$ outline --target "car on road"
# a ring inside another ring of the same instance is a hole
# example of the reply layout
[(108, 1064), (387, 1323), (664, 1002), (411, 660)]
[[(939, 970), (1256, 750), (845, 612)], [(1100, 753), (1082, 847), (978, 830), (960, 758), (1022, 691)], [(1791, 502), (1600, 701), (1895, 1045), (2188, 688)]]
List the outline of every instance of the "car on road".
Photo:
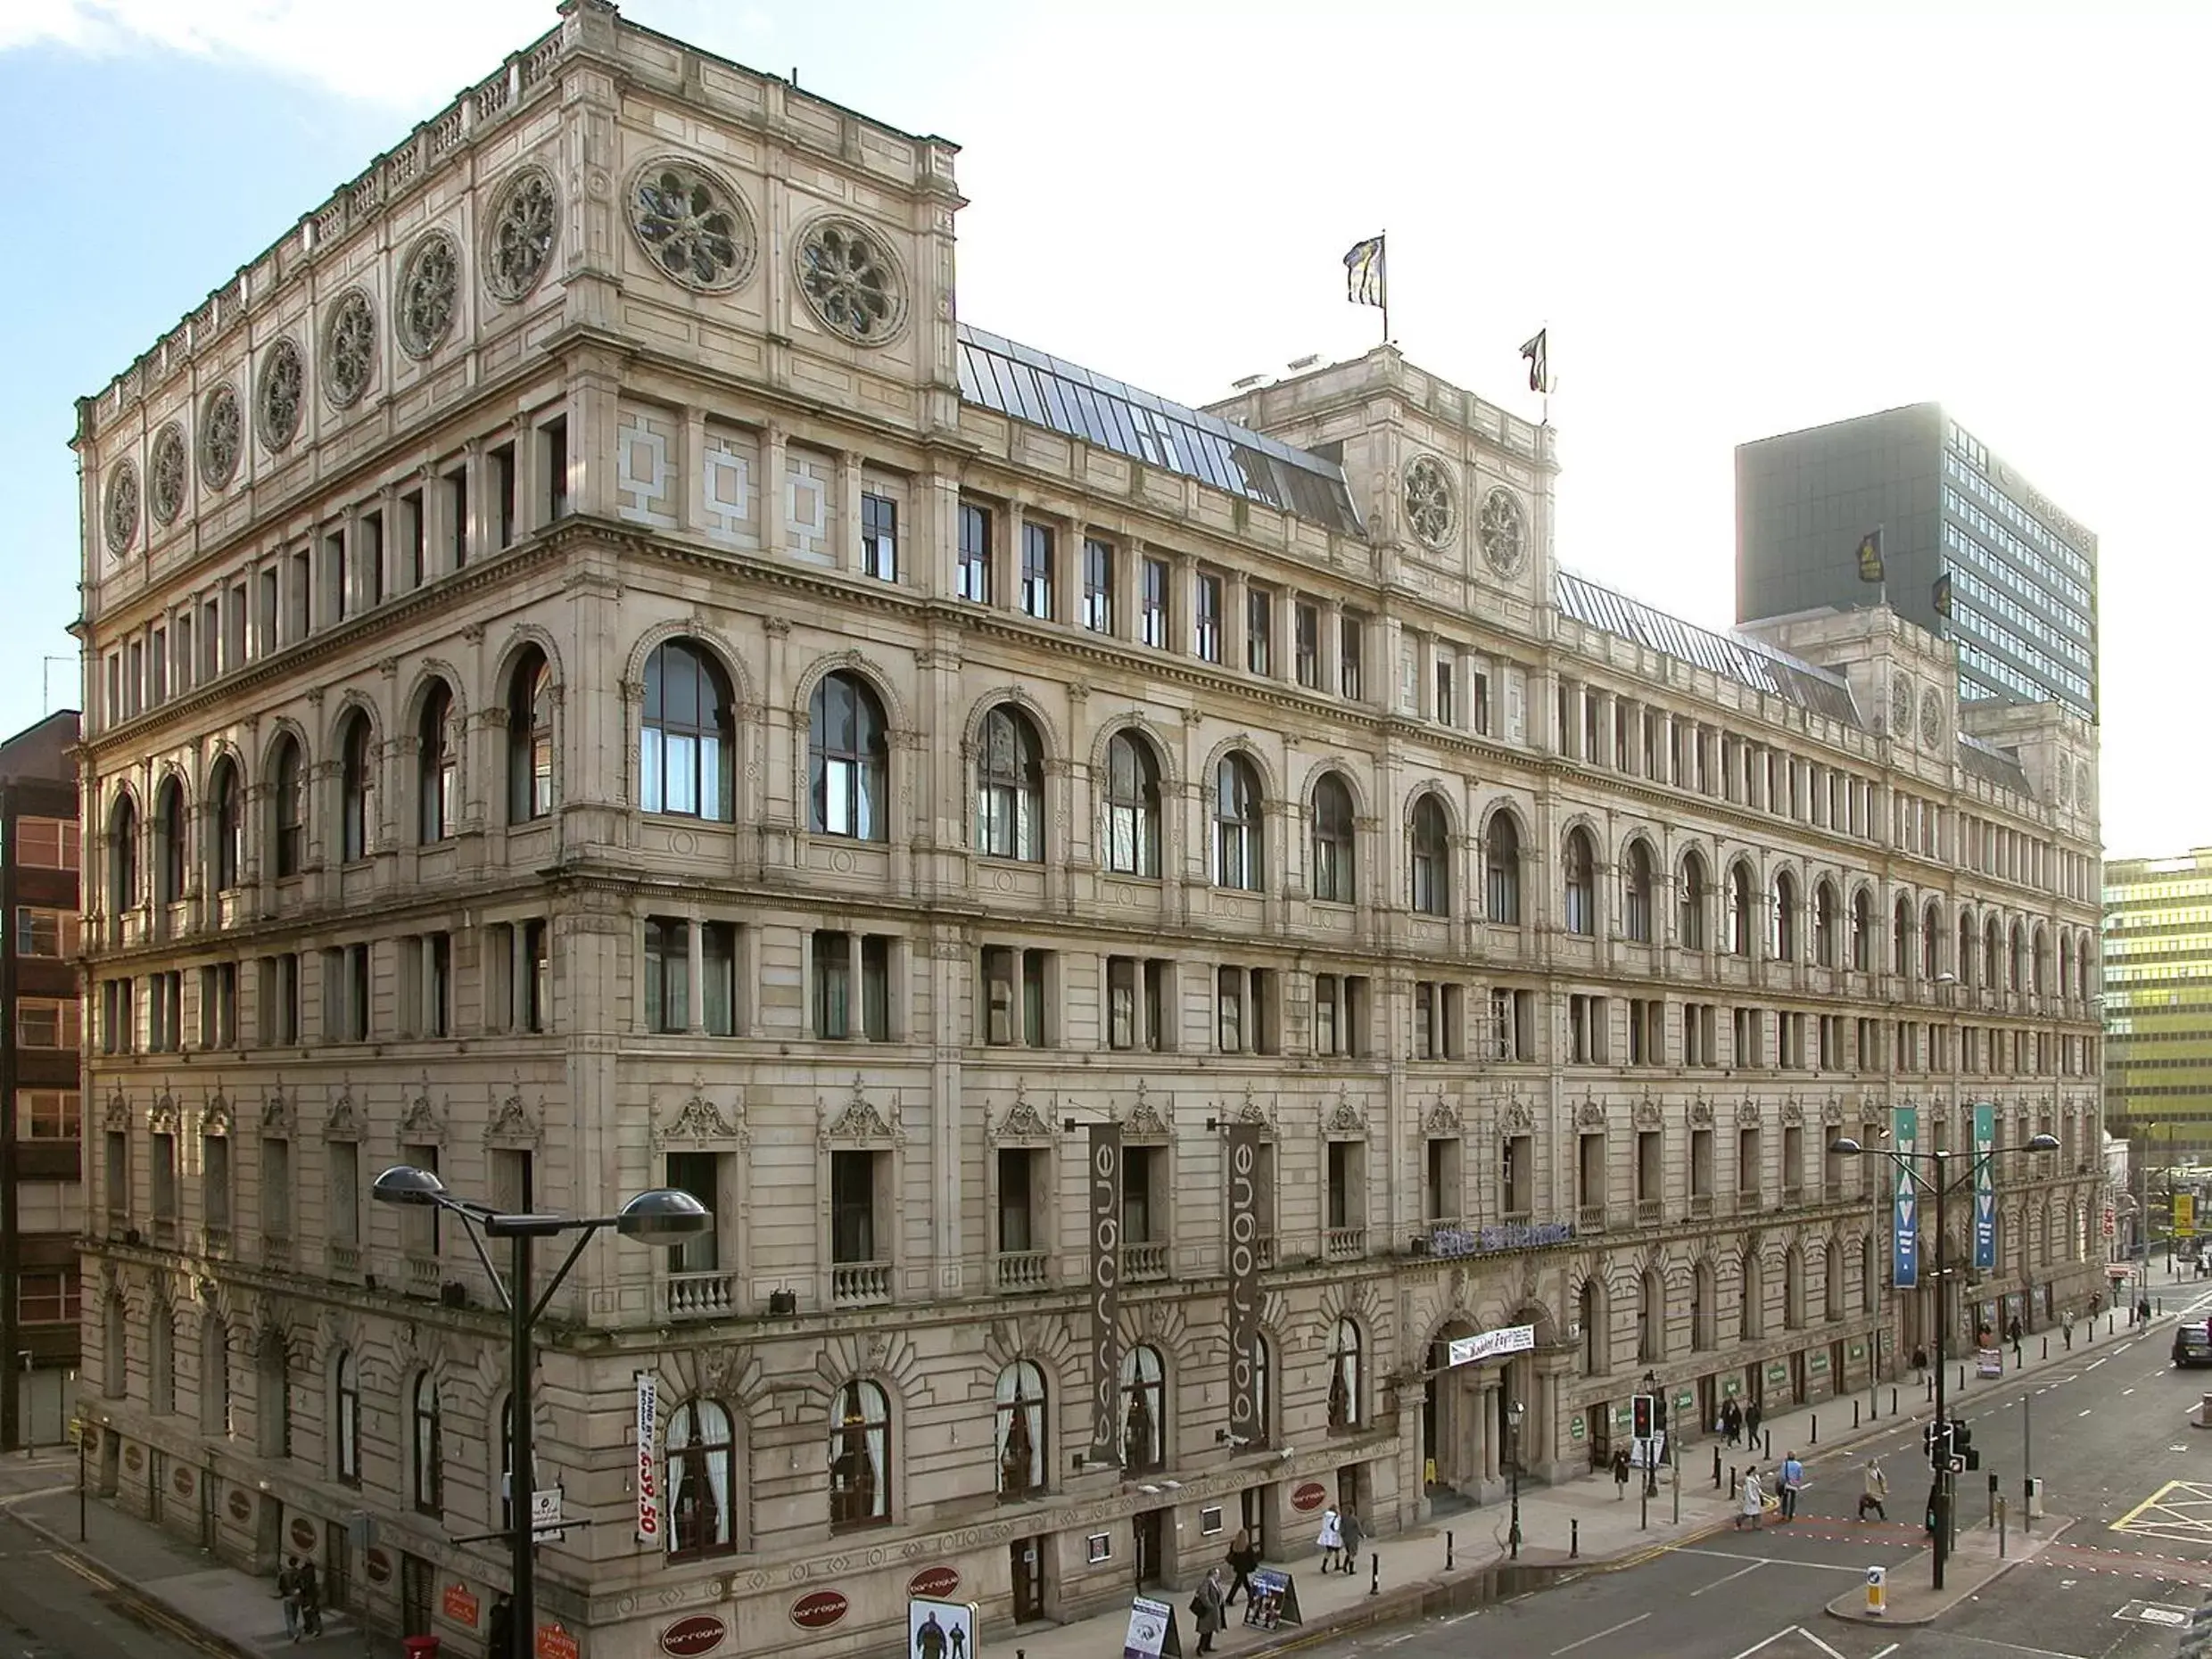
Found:
[(2180, 1325), (2176, 1329), (2172, 1348), (2172, 1362), (2177, 1368), (2212, 1364), (2212, 1326), (2203, 1323)]

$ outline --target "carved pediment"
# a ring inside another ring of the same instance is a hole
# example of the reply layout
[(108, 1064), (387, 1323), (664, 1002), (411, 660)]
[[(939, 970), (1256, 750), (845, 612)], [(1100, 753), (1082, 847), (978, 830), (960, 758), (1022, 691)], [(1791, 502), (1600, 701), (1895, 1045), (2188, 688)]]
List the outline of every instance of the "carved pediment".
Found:
[(325, 1124), (326, 1137), (334, 1139), (360, 1139), (364, 1127), (360, 1113), (347, 1085), (341, 1085), (334, 1099)]
[(1712, 1127), (1714, 1121), (1714, 1113), (1712, 1102), (1701, 1090), (1690, 1104), (1689, 1116), (1691, 1124), (1697, 1127)]
[(1739, 1127), (1758, 1127), (1762, 1123), (1763, 1115), (1762, 1105), (1754, 1096), (1746, 1094), (1737, 1104), (1736, 1114), (1736, 1121)]
[(533, 1112), (523, 1098), (521, 1081), (517, 1076), (509, 1093), (492, 1100), (483, 1136), (486, 1146), (535, 1149), (542, 1144), (542, 1112)]
[(1659, 1102), (1647, 1090), (1637, 1102), (1633, 1109), (1633, 1121), (1638, 1131), (1656, 1131), (1663, 1126), (1663, 1110)]
[(1785, 1126), (1793, 1127), (1803, 1126), (1804, 1116), (1803, 1105), (1797, 1094), (1792, 1093), (1784, 1102), (1781, 1110), (1781, 1120)]
[(836, 1140), (903, 1143), (902, 1109), (897, 1093), (894, 1092), (888, 1116), (868, 1098), (863, 1076), (856, 1071), (846, 1103), (833, 1116), (826, 1102), (818, 1100), (818, 1112), (821, 1126), (817, 1140), (824, 1146)]
[(208, 1097), (202, 1110), (202, 1128), (203, 1135), (213, 1136), (228, 1136), (233, 1127), (233, 1111), (227, 1095), (219, 1086)]
[(1530, 1107), (1520, 1098), (1517, 1088), (1511, 1092), (1499, 1114), (1501, 1132), (1509, 1135), (1527, 1135), (1533, 1129), (1533, 1115)]
[(127, 1095), (118, 1087), (110, 1093), (105, 1108), (104, 1127), (107, 1130), (127, 1132), (130, 1127), (130, 1114)]
[(1424, 1115), (1422, 1127), (1424, 1136), (1441, 1138), (1459, 1135), (1464, 1130), (1462, 1113), (1458, 1102), (1440, 1093)]
[(1001, 1119), (986, 1127), (986, 1140), (994, 1144), (1003, 1141), (1049, 1141), (1052, 1133), (1051, 1122), (1027, 1096), (1026, 1079), (1018, 1079), (1012, 1102)]
[(1171, 1096), (1164, 1109), (1152, 1103), (1145, 1080), (1139, 1078), (1136, 1087), (1135, 1101), (1127, 1116), (1120, 1120), (1125, 1135), (1142, 1137), (1168, 1138), (1173, 1135), (1173, 1103)]
[(674, 1115), (664, 1124), (656, 1113), (651, 1140), (656, 1148), (681, 1142), (702, 1146), (710, 1143), (726, 1143), (741, 1148), (749, 1145), (742, 1090), (736, 1090), (727, 1111), (707, 1094), (704, 1075), (695, 1074), (692, 1089)]
[(149, 1111), (149, 1127), (153, 1132), (176, 1134), (178, 1125), (178, 1110), (174, 1095), (166, 1089), (156, 1094)]
[(1233, 1120), (1240, 1124), (1258, 1126), (1273, 1131), (1277, 1127), (1273, 1098), (1265, 1109), (1256, 1102), (1252, 1085), (1247, 1081), (1242, 1098)]
[(426, 1072), (423, 1077), (420, 1090), (410, 1096), (400, 1124), (399, 1139), (403, 1143), (443, 1145), (447, 1135), (447, 1125), (443, 1116), (433, 1102)]
[(1367, 1124), (1364, 1109), (1351, 1101), (1348, 1085), (1341, 1084), (1337, 1099), (1323, 1114), (1323, 1129), (1326, 1135), (1361, 1136), (1367, 1135)]
[(264, 1094), (260, 1113), (260, 1127), (265, 1135), (280, 1139), (289, 1139), (295, 1132), (296, 1114), (293, 1102), (279, 1083), (271, 1085)]
[(1831, 1096), (1824, 1102), (1822, 1109), (1822, 1122), (1830, 1127), (1839, 1127), (1843, 1121), (1843, 1110), (1841, 1102)]
[(1602, 1130), (1605, 1126), (1606, 1118), (1604, 1108), (1595, 1098), (1594, 1094), (1586, 1094), (1585, 1099), (1575, 1107), (1575, 1120), (1579, 1128), (1587, 1131)]

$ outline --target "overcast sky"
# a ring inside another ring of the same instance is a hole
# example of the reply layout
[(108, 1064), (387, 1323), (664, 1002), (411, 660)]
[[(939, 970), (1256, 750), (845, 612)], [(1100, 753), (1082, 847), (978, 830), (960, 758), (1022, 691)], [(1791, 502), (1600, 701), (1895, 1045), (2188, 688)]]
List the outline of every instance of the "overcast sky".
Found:
[[(1709, 625), (1732, 621), (1732, 446), (1745, 439), (1916, 400), (1937, 399), (2101, 540), (2104, 837), (2115, 856), (2212, 843), (2212, 767), (2168, 751), (2202, 707), (2207, 514), (2186, 504), (2208, 470), (2205, 163), (2212, 6), (2137, 4), (1029, 4), (629, 0), (624, 14), (904, 128), (961, 144), (960, 307), (964, 318), (1189, 403), (1307, 354), (1353, 355), (1377, 338), (1377, 315), (1345, 305), (1341, 255), (1354, 239), (1389, 228), (1394, 335), (1412, 360), (1532, 417), (1515, 348), (1549, 325), (1562, 458), (1558, 547), (1564, 562)], [(70, 410), (374, 155), (554, 21), (544, 0), (383, 0), (372, 8), (285, 0), (0, 0), (0, 204), (12, 253), (0, 267), (0, 482), (9, 506), (11, 602), (0, 615), (0, 725), (10, 730), (73, 697), (72, 640), (78, 549)]]

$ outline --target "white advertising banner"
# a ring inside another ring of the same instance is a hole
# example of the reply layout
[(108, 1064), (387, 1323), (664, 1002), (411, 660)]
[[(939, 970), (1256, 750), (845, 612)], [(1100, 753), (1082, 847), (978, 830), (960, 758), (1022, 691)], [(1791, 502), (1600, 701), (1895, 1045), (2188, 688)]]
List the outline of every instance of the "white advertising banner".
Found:
[(1454, 1339), (1449, 1345), (1449, 1365), (1455, 1366), (1489, 1359), (1513, 1353), (1531, 1350), (1535, 1345), (1533, 1325), (1523, 1325), (1479, 1333), (1470, 1337)]
[(656, 1449), (657, 1440), (657, 1390), (656, 1374), (642, 1370), (635, 1373), (636, 1391), (637, 1491), (636, 1541), (657, 1546), (664, 1544), (662, 1499)]

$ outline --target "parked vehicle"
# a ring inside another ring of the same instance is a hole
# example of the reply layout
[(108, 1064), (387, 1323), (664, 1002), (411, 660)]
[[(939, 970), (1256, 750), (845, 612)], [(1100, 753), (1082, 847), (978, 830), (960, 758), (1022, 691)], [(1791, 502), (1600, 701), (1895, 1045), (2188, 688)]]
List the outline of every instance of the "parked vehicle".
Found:
[(2202, 1323), (2183, 1325), (2177, 1327), (2173, 1342), (2172, 1359), (2175, 1367), (2190, 1367), (2199, 1366), (2212, 1366), (2212, 1328)]

